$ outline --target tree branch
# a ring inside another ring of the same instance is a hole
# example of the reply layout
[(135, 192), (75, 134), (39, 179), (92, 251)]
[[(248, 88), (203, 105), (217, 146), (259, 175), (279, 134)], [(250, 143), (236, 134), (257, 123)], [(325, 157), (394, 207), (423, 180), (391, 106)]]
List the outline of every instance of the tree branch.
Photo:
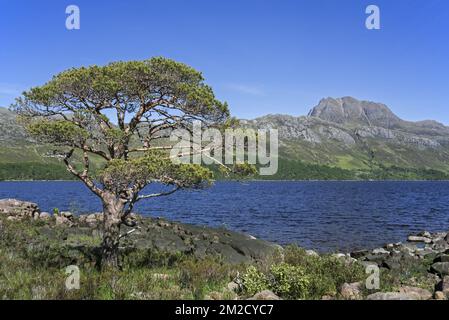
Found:
[(144, 195), (137, 197), (137, 198), (136, 202), (144, 199), (155, 198), (155, 197), (166, 196), (170, 195), (179, 190), (180, 188), (181, 187), (177, 186), (175, 188), (167, 192), (156, 193), (154, 194)]

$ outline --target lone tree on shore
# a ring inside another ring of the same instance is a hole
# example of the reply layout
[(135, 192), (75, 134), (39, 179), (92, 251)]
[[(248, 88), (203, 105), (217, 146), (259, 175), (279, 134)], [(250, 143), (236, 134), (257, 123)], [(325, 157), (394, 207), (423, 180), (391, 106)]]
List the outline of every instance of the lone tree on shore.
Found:
[[(179, 128), (190, 129), (193, 121), (201, 121), (203, 128), (224, 127), (231, 120), (227, 104), (217, 100), (211, 88), (205, 84), (201, 73), (186, 65), (159, 57), (141, 61), (117, 62), (104, 66), (95, 66), (71, 69), (55, 76), (45, 85), (33, 88), (23, 94), (12, 107), (24, 122), (29, 133), (41, 141), (63, 147), (60, 155), (70, 173), (77, 177), (103, 202), (104, 228), (101, 267), (119, 267), (119, 252), (120, 228), (122, 224), (129, 225), (129, 215), (138, 201), (171, 194), (180, 189), (202, 188), (210, 184), (213, 176), (211, 171), (199, 165), (174, 163), (159, 141), (166, 139), (169, 132)], [(153, 181), (168, 186), (169, 191), (152, 194), (141, 194), (143, 189)], [(96, 176), (90, 171), (92, 157), (101, 158), (106, 165)], [(75, 155), (79, 155), (80, 161), (74, 161)]]

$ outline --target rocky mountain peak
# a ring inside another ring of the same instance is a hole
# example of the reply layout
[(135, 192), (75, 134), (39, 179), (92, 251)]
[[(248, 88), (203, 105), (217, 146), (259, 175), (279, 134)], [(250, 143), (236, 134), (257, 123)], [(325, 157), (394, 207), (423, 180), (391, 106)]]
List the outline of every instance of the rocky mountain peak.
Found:
[(386, 127), (390, 127), (398, 124), (403, 121), (398, 117), (384, 104), (367, 101), (358, 100), (352, 97), (343, 97), (341, 98), (327, 98), (323, 99), (309, 112), (309, 116), (319, 118), (326, 121), (341, 124), (352, 124), (373, 126)]

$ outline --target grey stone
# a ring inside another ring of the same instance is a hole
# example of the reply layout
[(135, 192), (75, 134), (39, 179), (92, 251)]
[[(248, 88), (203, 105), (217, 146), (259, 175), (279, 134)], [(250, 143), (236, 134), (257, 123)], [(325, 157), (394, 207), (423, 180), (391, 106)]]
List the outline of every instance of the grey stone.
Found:
[(388, 255), (391, 253), (383, 248), (377, 248), (379, 249), (374, 249), (372, 252), (372, 254), (377, 255)]
[(319, 255), (316, 251), (312, 250), (307, 250), (305, 251), (306, 255), (311, 256), (313, 256), (318, 257)]
[(436, 262), (438, 263), (434, 263), (431, 267), (431, 272), (436, 273), (442, 276), (446, 276), (449, 275), (449, 262)]
[(410, 242), (416, 242), (431, 243), (432, 241), (432, 239), (426, 237), (418, 236), (409, 236), (407, 240)]
[(227, 284), (227, 288), (229, 291), (236, 292), (239, 290), (240, 286), (236, 283), (232, 281)]
[(449, 294), (449, 276), (444, 276), (442, 280), (436, 285), (436, 291), (440, 291), (446, 294)]
[(438, 254), (435, 259), (434, 261), (435, 263), (440, 262), (449, 262), (449, 255), (447, 254)]
[(269, 290), (265, 290), (264, 291), (257, 293), (251, 298), (247, 300), (281, 300), (280, 297), (279, 297), (271, 291)]
[(409, 294), (402, 293), (398, 292), (379, 292), (372, 294), (368, 295), (366, 299), (369, 300), (416, 300), (415, 297)]
[(434, 299), (437, 300), (447, 300), (447, 295), (444, 293), (440, 291), (436, 291), (434, 295)]
[(351, 252), (350, 256), (356, 259), (359, 259), (367, 255), (368, 253), (369, 255), (369, 251), (367, 250), (359, 250)]
[(23, 201), (14, 199), (4, 199), (0, 201), (0, 215), (2, 214), (8, 216), (12, 216), (20, 219), (23, 218), (39, 218), (40, 210), (37, 204), (30, 202)]
[(348, 300), (358, 300), (362, 298), (362, 292), (363, 286), (362, 288), (362, 283), (358, 282), (357, 283), (353, 283), (349, 284), (348, 283), (344, 283), (340, 289), (340, 294), (343, 299)]
[(51, 215), (47, 212), (42, 212), (41, 214), (40, 212), (39, 219), (44, 220), (49, 220), (51, 219)]
[(405, 294), (409, 295), (415, 299), (413, 300), (428, 300), (432, 299), (432, 293), (428, 290), (416, 287), (406, 286), (404, 286), (400, 288), (399, 292)]

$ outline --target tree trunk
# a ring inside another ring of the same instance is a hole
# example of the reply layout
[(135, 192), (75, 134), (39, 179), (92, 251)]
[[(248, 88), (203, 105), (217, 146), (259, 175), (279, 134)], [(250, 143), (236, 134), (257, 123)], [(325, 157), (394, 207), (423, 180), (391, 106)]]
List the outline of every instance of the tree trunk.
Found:
[(102, 245), (101, 268), (104, 269), (106, 268), (119, 269), (119, 247), (120, 233), (121, 217), (125, 206), (113, 195), (106, 195), (103, 200), (103, 212), (104, 220), (103, 241)]

